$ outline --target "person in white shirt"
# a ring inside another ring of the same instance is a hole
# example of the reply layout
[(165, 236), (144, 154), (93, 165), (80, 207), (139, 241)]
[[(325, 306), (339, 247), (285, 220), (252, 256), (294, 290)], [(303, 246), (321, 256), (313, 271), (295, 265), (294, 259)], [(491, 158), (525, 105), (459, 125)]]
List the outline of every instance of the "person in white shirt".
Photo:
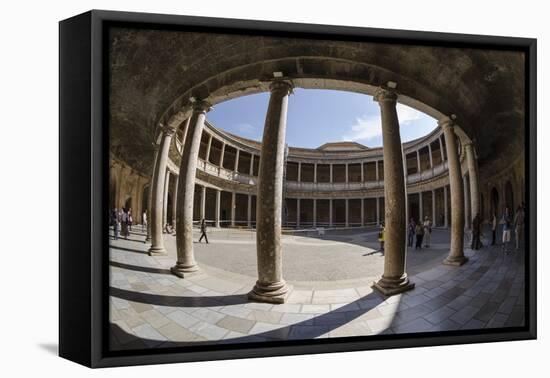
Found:
[(424, 237), (425, 247), (429, 247), (431, 242), (432, 223), (428, 216), (425, 216), (424, 223), (423, 221), (424, 233)]
[(147, 213), (145, 210), (142, 215), (142, 233), (147, 227)]

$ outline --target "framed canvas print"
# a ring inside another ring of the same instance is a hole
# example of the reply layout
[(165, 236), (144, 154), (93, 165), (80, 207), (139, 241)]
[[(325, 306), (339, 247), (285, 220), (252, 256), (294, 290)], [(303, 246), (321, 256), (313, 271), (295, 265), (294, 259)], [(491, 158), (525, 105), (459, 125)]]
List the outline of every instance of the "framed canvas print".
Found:
[(92, 11), (60, 22), (60, 355), (90, 367), (98, 367), (527, 339), (536, 338), (536, 168), (535, 163), (536, 41), (532, 39), (436, 33), (102, 11)]

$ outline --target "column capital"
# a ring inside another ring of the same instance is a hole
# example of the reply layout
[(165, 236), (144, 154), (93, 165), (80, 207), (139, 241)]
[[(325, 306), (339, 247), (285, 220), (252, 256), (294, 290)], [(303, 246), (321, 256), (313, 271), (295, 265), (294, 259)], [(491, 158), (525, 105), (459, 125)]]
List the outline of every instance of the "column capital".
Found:
[(461, 142), (464, 147), (468, 149), (472, 149), (473, 147), (473, 141), (469, 140), (463, 142)]
[(172, 125), (169, 123), (165, 124), (160, 124), (160, 128), (163, 134), (163, 135), (172, 136), (175, 134), (176, 130), (176, 128)]
[(284, 94), (291, 94), (293, 91), (294, 86), (291, 81), (281, 80), (275, 80), (270, 83), (269, 88), (271, 92), (282, 91), (287, 92)]
[(398, 96), (397, 92), (394, 90), (384, 86), (380, 86), (376, 91), (373, 97), (373, 100), (377, 102), (391, 102), (396, 103)]
[(194, 100), (192, 103), (192, 108), (194, 113), (197, 112), (202, 113), (202, 112), (206, 113), (212, 109), (212, 104), (204, 100)]
[(444, 131), (446, 128), (450, 128), (452, 129), (454, 127), (456, 118), (456, 115), (452, 114), (454, 115), (446, 116), (438, 120), (438, 126), (440, 126)]

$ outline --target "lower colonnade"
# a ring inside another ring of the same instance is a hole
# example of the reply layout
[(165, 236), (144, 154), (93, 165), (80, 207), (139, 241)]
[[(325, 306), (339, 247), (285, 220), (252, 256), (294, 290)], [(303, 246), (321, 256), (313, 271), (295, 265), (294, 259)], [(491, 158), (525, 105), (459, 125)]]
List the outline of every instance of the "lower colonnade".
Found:
[[(156, 256), (166, 255), (162, 234), (169, 223), (175, 230), (177, 245), (177, 261), (170, 271), (182, 279), (201, 270), (194, 259), (193, 238), (193, 224), (204, 219), (212, 226), (255, 228), (258, 267), (258, 280), (249, 295), (250, 300), (274, 303), (284, 303), (289, 292), (282, 274), (281, 235), (284, 230), (371, 226), (383, 224), (386, 229), (384, 275), (372, 286), (385, 295), (391, 296), (414, 288), (407, 275), (405, 263), (407, 223), (410, 218), (421, 223), (427, 218), (433, 227), (451, 227), (451, 241), (449, 255), (442, 263), (459, 266), (467, 262), (464, 252), (465, 229), (469, 229), (475, 216), (485, 217), (500, 204), (486, 193), (484, 204), (474, 143), (460, 130), (453, 115), (439, 120), (439, 127), (428, 136), (408, 143), (401, 143), (397, 110), (398, 91), (389, 87), (380, 87), (374, 97), (381, 109), (383, 148), (372, 149), (350, 142), (328, 143), (315, 150), (295, 149), (285, 152), (286, 113), (293, 85), (290, 81), (276, 80), (270, 84), (270, 99), (261, 143), (234, 136), (217, 129), (206, 121), (206, 115), (211, 106), (207, 102), (193, 99), (191, 117), (175, 117), (163, 127), (153, 150), (155, 156), (151, 179), (143, 178), (135, 191), (142, 197), (138, 212), (139, 222), (148, 217), (147, 240), (151, 242), (148, 254)], [(116, 206), (123, 207), (117, 191), (110, 195)]]

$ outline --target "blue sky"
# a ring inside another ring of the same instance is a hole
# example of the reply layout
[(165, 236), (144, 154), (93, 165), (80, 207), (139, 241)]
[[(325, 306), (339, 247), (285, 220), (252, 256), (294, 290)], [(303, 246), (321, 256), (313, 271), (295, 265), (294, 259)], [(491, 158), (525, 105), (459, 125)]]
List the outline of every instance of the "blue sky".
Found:
[[(343, 91), (303, 89), (297, 88), (289, 99), (286, 141), (290, 146), (299, 147), (315, 148), (327, 142), (348, 141), (355, 141), (370, 147), (382, 146), (380, 119), (380, 110), (378, 105), (371, 96)], [(261, 141), (263, 128), (270, 93), (260, 93), (234, 99), (217, 105), (208, 114), (208, 120), (215, 126), (234, 134), (247, 138)], [(425, 114), (403, 105), (398, 104), (398, 114), (400, 122), (402, 142), (405, 142), (426, 135), (437, 126), (436, 120)]]

